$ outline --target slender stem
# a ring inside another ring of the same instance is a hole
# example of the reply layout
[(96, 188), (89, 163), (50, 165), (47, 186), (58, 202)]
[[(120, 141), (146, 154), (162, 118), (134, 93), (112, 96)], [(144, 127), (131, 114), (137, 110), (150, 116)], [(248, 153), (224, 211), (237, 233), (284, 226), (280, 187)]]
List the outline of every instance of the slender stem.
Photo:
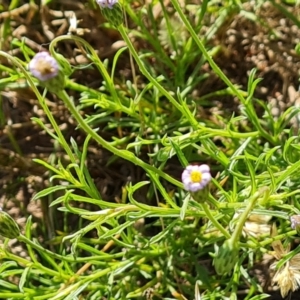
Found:
[(65, 138), (55, 120), (53, 116), (45, 102), (45, 98), (43, 98), (43, 99), (40, 103), (50, 122), (52, 126), (58, 137), (58, 141), (60, 145), (61, 144), (69, 157), (72, 163), (76, 163), (76, 159), (73, 153), (65, 139)]
[(230, 234), (224, 228), (215, 218), (212, 214), (208, 205), (209, 204), (204, 203), (201, 205), (205, 213), (207, 218), (211, 221), (216, 228), (220, 230), (224, 236), (228, 239), (230, 238)]
[(245, 101), (246, 102), (245, 98), (243, 96), (239, 91), (231, 82), (228, 78), (218, 66), (211, 57), (206, 50), (203, 44), (196, 33), (186, 16), (183, 12), (181, 8), (178, 0), (171, 0), (172, 3), (180, 17), (183, 22), (192, 36), (197, 45), (205, 58), (208, 62), (216, 74), (220, 75), (219, 76), (226, 84), (244, 105)]
[(247, 241), (244, 245), (247, 247), (256, 249), (259, 247), (264, 247), (268, 245), (274, 243), (272, 242), (280, 240), (285, 239), (288, 237), (297, 235), (297, 231), (296, 230), (292, 230), (288, 232), (285, 232), (285, 233), (275, 236), (276, 237), (267, 238), (262, 241), (258, 242), (255, 245), (253, 241)]
[[(183, 106), (178, 102), (175, 99), (167, 90), (165, 90), (163, 86), (159, 84), (159, 82), (152, 77), (152, 76), (145, 67), (144, 63), (142, 62), (131, 41), (129, 38), (123, 25), (120, 25), (118, 28), (119, 31), (126, 43), (131, 53), (139, 67), (140, 70), (145, 77), (161, 92), (161, 94), (165, 96), (172, 104), (178, 110), (184, 115), (188, 115), (187, 114)], [(187, 117), (191, 122), (191, 124), (196, 130), (198, 126), (198, 122), (195, 118), (191, 118), (191, 114), (190, 113)]]
[(11, 125), (7, 123), (6, 130), (7, 128), (6, 133), (12, 145), (12, 146), (17, 154), (21, 156), (23, 156), (22, 150), (21, 149), (16, 139), (13, 134), (11, 129)]
[(45, 102), (45, 100), (39, 92), (31, 78), (29, 74), (28, 74), (23, 66), (17, 59), (3, 51), (0, 51), (0, 55), (3, 56), (12, 61), (15, 65), (19, 67), (25, 76), (29, 84), (36, 95), (38, 99), (40, 104), (45, 112), (49, 120), (57, 135), (59, 143), (61, 144), (67, 153), (72, 163), (76, 163), (76, 159), (58, 126), (53, 116)]
[[(203, 55), (210, 65), (216, 75), (217, 75), (221, 78), (226, 85), (230, 88), (234, 95), (239, 99), (242, 104), (244, 104), (250, 115), (253, 115), (253, 109), (249, 109), (249, 105), (243, 95), (229, 79), (225, 74), (214, 61), (205, 48), (203, 43), (199, 38), (194, 29), (183, 12), (178, 1), (179, 0), (171, 0), (172, 3), (180, 17), (183, 22), (192, 36)], [(274, 138), (265, 131), (257, 120), (256, 114), (253, 118), (250, 117), (255, 126), (259, 131), (264, 138), (274, 144), (276, 142)]]
[(54, 258), (59, 260), (73, 263), (78, 262), (76, 263), (82, 262), (80, 263), (85, 263), (89, 261), (98, 261), (103, 259), (104, 258), (100, 256), (80, 257), (73, 257), (64, 255), (60, 255), (49, 250), (44, 248), (41, 246), (35, 243), (29, 239), (25, 236), (21, 234), (21, 235), (18, 236), (18, 241), (23, 242), (27, 244), (38, 251), (45, 253)]
[(178, 187), (183, 188), (182, 183), (181, 183), (164, 172), (146, 163), (137, 157), (131, 152), (127, 150), (118, 149), (113, 146), (108, 142), (98, 135), (84, 120), (79, 112), (78, 112), (73, 103), (69, 98), (68, 94), (64, 90), (58, 94), (58, 95), (64, 102), (70, 111), (72, 115), (83, 130), (90, 135), (97, 142), (102, 146), (117, 156), (126, 160), (130, 161), (136, 165), (140, 166), (142, 168), (147, 172), (149, 170), (157, 174), (171, 183)]
[(234, 242), (232, 243), (236, 243), (239, 241), (242, 231), (244, 225), (247, 219), (249, 214), (252, 210), (256, 202), (267, 190), (267, 188), (262, 188), (253, 195), (249, 200), (249, 202), (246, 208), (243, 213), (239, 216), (239, 220), (231, 237), (231, 240)]
[[(94, 62), (96, 66), (99, 70), (103, 77), (107, 85), (108, 89), (117, 105), (118, 107), (119, 105), (120, 110), (129, 115), (135, 117), (139, 120), (139, 115), (134, 111), (133, 107), (127, 107), (123, 106), (116, 91), (114, 84), (104, 65), (93, 48), (84, 40), (81, 38), (77, 36), (69, 35), (64, 35), (56, 38), (52, 41), (49, 47), (49, 49), (51, 53), (55, 58), (55, 53), (54, 48), (55, 46), (59, 41), (68, 40), (76, 41), (82, 43), (89, 51), (89, 53), (87, 53), (88, 57), (89, 58)], [(69, 82), (68, 83), (69, 85), (73, 85)]]
[(65, 261), (70, 262), (75, 262), (76, 260), (77, 259), (65, 256), (60, 255), (49, 250), (44, 248), (41, 246), (35, 243), (29, 239), (25, 236), (21, 234), (17, 239), (19, 240), (17, 241), (23, 242), (26, 244), (27, 244), (33, 248), (41, 252), (43, 252), (54, 258)]

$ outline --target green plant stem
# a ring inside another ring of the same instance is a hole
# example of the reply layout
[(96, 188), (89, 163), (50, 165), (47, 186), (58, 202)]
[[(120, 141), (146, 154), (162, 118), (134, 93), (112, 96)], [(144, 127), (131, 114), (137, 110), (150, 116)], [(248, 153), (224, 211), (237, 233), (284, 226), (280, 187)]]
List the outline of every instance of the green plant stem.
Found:
[(89, 261), (100, 261), (104, 258), (103, 257), (107, 258), (107, 255), (101, 256), (102, 255), (97, 256), (83, 257), (73, 257), (64, 255), (60, 255), (49, 250), (44, 248), (41, 246), (35, 243), (29, 239), (25, 236), (21, 234), (17, 239), (21, 242), (23, 242), (27, 244), (38, 251), (47, 254), (52, 257), (59, 260), (74, 263), (85, 263)]
[(29, 239), (25, 236), (21, 234), (17, 239), (19, 240), (17, 241), (23, 242), (28, 245), (37, 250), (41, 252), (43, 252), (54, 258), (65, 261), (70, 262), (74, 262), (77, 260), (74, 258), (60, 255), (49, 250), (44, 248), (41, 246), (35, 243)]
[[(45, 97), (44, 96), (41, 102), (40, 100), (40, 105), (41, 105), (49, 120), (54, 130), (57, 135), (58, 139), (57, 140), (59, 143), (67, 153), (72, 163), (76, 163), (76, 159), (71, 149), (65, 139), (64, 136), (61, 131), (48, 107), (46, 104), (45, 99)], [(80, 175), (78, 174), (77, 174), (78, 176)]]
[[(67, 153), (72, 163), (76, 163), (76, 159), (73, 153), (65, 139), (64, 136), (61, 131), (48, 107), (46, 104), (45, 99), (39, 92), (35, 85), (30, 76), (26, 71), (22, 64), (14, 57), (10, 55), (3, 51), (0, 51), (0, 56), (4, 56), (5, 57), (11, 61), (20, 68), (23, 73), (28, 81), (30, 85), (37, 97), (39, 101), (40, 105), (41, 105), (57, 135), (59, 143), (60, 143)], [(80, 178), (79, 174), (78, 173), (76, 169), (76, 171), (79, 178)]]
[(253, 241), (249, 241), (245, 243), (242, 243), (240, 244), (246, 247), (256, 249), (260, 247), (264, 247), (270, 244), (275, 241), (286, 239), (287, 237), (294, 236), (298, 234), (296, 230), (291, 230), (291, 231), (275, 236), (276, 237), (267, 238), (262, 241), (255, 243)]
[(0, 297), (3, 299), (26, 299), (23, 297), (27, 294), (15, 292), (0, 292)]
[[(126, 270), (126, 268), (132, 266), (138, 259), (138, 257), (133, 257), (129, 259), (124, 261), (114, 263), (113, 265), (107, 268), (100, 270), (98, 270), (93, 273), (89, 275), (84, 277), (76, 283), (66, 287), (65, 289), (58, 291), (60, 300), (62, 296), (69, 296), (71, 292), (76, 290), (81, 286), (90, 282), (95, 282), (98, 278), (102, 277), (119, 269)], [(37, 298), (40, 299), (48, 299), (46, 298)], [(59, 298), (54, 298), (57, 299)]]
[(97, 134), (84, 120), (81, 115), (77, 110), (73, 103), (69, 98), (68, 94), (64, 90), (57, 94), (64, 102), (70, 111), (73, 117), (74, 117), (81, 128), (83, 130), (91, 136), (98, 144), (102, 146), (115, 155), (126, 160), (130, 161), (135, 164), (143, 168), (146, 172), (149, 170), (157, 174), (171, 183), (178, 187), (183, 188), (183, 184), (178, 181), (162, 171), (146, 163), (137, 157), (131, 152), (127, 150), (121, 150), (116, 148)]
[(248, 117), (264, 138), (272, 143), (276, 143), (275, 142), (274, 138), (267, 133), (262, 127), (260, 123), (258, 122), (257, 117), (252, 105), (249, 101), (252, 101), (252, 97), (246, 100), (243, 95), (241, 91), (238, 90), (235, 86), (224, 73), (214, 61), (205, 48), (203, 43), (199, 38), (194, 29), (183, 12), (178, 1), (179, 0), (171, 0), (172, 3), (180, 17), (183, 22), (192, 36), (197, 45), (205, 58), (208, 62), (216, 75), (218, 75), (229, 88), (232, 92), (240, 101), (246, 108), (249, 115)]
[(211, 57), (206, 50), (203, 44), (194, 30), (192, 26), (183, 12), (178, 1), (179, 0), (171, 0), (172, 3), (180, 17), (183, 22), (192, 36), (203, 55), (210, 65), (215, 73), (219, 76), (232, 91), (234, 95), (236, 95), (243, 105), (246, 101), (242, 94), (239, 91), (231, 82), (228, 78), (218, 66)]
[(30, 85), (37, 97), (50, 122), (59, 138), (59, 141), (65, 149), (70, 158), (71, 161), (75, 163), (77, 161), (76, 160), (72, 152), (64, 138), (64, 137), (59, 128), (53, 116), (45, 102), (44, 98), (42, 96), (39, 92), (31, 78), (26, 71), (22, 64), (14, 57), (10, 55), (3, 51), (0, 51), (0, 56), (4, 56), (5, 57), (11, 61), (20, 68), (23, 73), (28, 81)]
[(230, 238), (230, 235), (223, 227), (215, 218), (211, 212), (208, 204), (205, 203), (201, 204), (201, 205), (206, 215), (206, 216), (220, 232), (228, 239)]
[[(124, 112), (125, 113), (138, 119), (139, 119), (139, 115), (135, 112), (134, 107), (130, 107), (130, 108), (123, 106), (116, 91), (114, 84), (111, 78), (104, 65), (93, 48), (84, 40), (81, 38), (77, 36), (68, 35), (64, 35), (56, 38), (52, 41), (49, 47), (50, 52), (55, 56), (55, 53), (54, 48), (57, 43), (61, 41), (68, 40), (76, 41), (81, 43), (89, 50), (88, 57), (90, 59), (94, 62), (96, 66), (102, 75), (107, 85), (108, 89), (117, 105), (118, 107), (119, 105), (119, 110)], [(68, 82), (68, 85), (72, 86), (72, 83)]]
[(11, 126), (9, 125), (7, 125), (7, 129), (6, 133), (10, 141), (12, 146), (17, 154), (21, 156), (22, 158), (23, 154), (20, 147), (15, 138), (11, 130)]
[(232, 235), (230, 239), (232, 240), (233, 244), (234, 244), (238, 243), (243, 229), (243, 227), (247, 219), (249, 214), (252, 210), (254, 206), (257, 201), (268, 189), (266, 188), (261, 188), (259, 191), (255, 192), (253, 196), (249, 199), (249, 202), (247, 206), (241, 215), (239, 216), (238, 221), (238, 222)]
[(189, 111), (185, 110), (183, 106), (178, 102), (175, 99), (167, 90), (165, 90), (163, 86), (159, 84), (159, 82), (152, 77), (152, 76), (145, 67), (144, 63), (143, 63), (135, 49), (130, 39), (129, 38), (123, 25), (119, 25), (118, 29), (120, 33), (127, 45), (131, 53), (139, 67), (140, 70), (145, 77), (159, 90), (161, 94), (165, 96), (176, 109), (189, 120), (193, 128), (196, 129), (198, 128), (198, 122)]

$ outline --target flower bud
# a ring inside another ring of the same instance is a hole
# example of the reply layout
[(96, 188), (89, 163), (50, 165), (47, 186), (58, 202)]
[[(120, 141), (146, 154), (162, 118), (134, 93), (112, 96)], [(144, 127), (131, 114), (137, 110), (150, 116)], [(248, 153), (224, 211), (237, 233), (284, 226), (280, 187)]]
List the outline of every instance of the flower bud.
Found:
[(64, 73), (60, 71), (58, 74), (59, 75), (55, 77), (50, 80), (40, 83), (41, 86), (45, 87), (49, 91), (56, 94), (60, 92), (64, 89), (65, 85), (65, 77)]
[(20, 231), (19, 227), (13, 218), (7, 213), (1, 210), (0, 211), (0, 235), (4, 236), (3, 237), (11, 239), (16, 238), (20, 235)]
[(97, 0), (97, 2), (101, 9), (101, 11), (104, 16), (110, 23), (116, 27), (120, 26), (123, 22), (124, 16), (123, 18), (123, 13), (121, 5), (118, 2), (118, 0)]
[(213, 263), (215, 267), (215, 269), (218, 275), (223, 275), (231, 273), (239, 258), (239, 249), (237, 244), (235, 243), (230, 239), (226, 240), (222, 246), (216, 249), (216, 254)]
[(204, 203), (208, 201), (209, 194), (209, 190), (208, 186), (204, 187), (203, 189), (196, 192), (190, 192), (190, 194), (193, 199), (194, 200), (199, 203)]

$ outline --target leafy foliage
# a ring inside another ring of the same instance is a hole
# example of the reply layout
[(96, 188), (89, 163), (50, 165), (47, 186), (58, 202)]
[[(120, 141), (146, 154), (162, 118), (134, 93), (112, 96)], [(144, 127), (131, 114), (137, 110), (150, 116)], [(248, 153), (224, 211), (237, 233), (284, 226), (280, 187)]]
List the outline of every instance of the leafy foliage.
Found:
[[(297, 237), (297, 230), (290, 225), (290, 216), (299, 214), (299, 182), (300, 174), (299, 127), (290, 123), (299, 113), (299, 107), (289, 107), (275, 118), (269, 104), (255, 95), (261, 81), (255, 69), (249, 70), (247, 86), (236, 85), (216, 63), (221, 48), (210, 43), (217, 31), (241, 13), (250, 19), (255, 16), (239, 2), (226, 0), (221, 8), (216, 1), (203, 1), (202, 5), (191, 4), (181, 7), (178, 1), (172, 0), (170, 7), (161, 6), (163, 21), (160, 25), (153, 13), (158, 4), (154, 1), (137, 10), (130, 1), (117, 5), (117, 20), (114, 15), (114, 7), (105, 7), (108, 26), (119, 32), (126, 44), (115, 53), (110, 65), (100, 59), (93, 47), (78, 35), (62, 35), (54, 38), (48, 50), (63, 68), (65, 77), (65, 89), (40, 84), (25, 68), (33, 52), (20, 43), (19, 47), (27, 61), (19, 59), (4, 51), (0, 51), (0, 56), (9, 60), (11, 67), (0, 65), (1, 74), (0, 88), (8, 87), (17, 80), (24, 79), (31, 88), (50, 123), (51, 129), (39, 118), (33, 119), (63, 151), (68, 159), (34, 160), (51, 174), (49, 186), (37, 192), (31, 201), (51, 196), (53, 200), (49, 209), (62, 216), (64, 220), (49, 243), (39, 242), (32, 227), (32, 218), (28, 218), (24, 233), (16, 238), (27, 247), (28, 257), (15, 256), (7, 247), (7, 242), (0, 250), (0, 299), (73, 299), (237, 299), (238, 290), (246, 290), (243, 299), (263, 299), (269, 297), (263, 286), (251, 271), (266, 253), (273, 254), (281, 267), (299, 253), (299, 247), (285, 252)], [(120, 200), (108, 201), (97, 187), (87, 162), (92, 141), (112, 154), (106, 166), (121, 159), (142, 169), (145, 180), (134, 181), (131, 177), (122, 188)], [(174, 160), (181, 171), (190, 163), (209, 164), (214, 176), (205, 203), (199, 202), (183, 189), (178, 172), (170, 172)], [(69, 62), (58, 52), (59, 45), (73, 41), (102, 78), (100, 85), (93, 88), (72, 80)], [(63, 102), (84, 138), (84, 143), (80, 146), (74, 138), (67, 139), (45, 100), (48, 92)], [(236, 101), (238, 109), (232, 110), (230, 114), (201, 114), (214, 105), (211, 99), (221, 96)], [(117, 75), (118, 64), (125, 54), (132, 56), (133, 80), (124, 82)], [(207, 83), (214, 76), (222, 81), (223, 87), (202, 95), (192, 94), (197, 86)], [(131, 29), (120, 23), (120, 7), (133, 24)], [(271, 1), (286, 16), (299, 25), (286, 7)], [(148, 44), (147, 51), (136, 48), (131, 38), (139, 39)], [(294, 282), (297, 274), (291, 273), (287, 280)], [(279, 247), (285, 255), (276, 256)], [(70, 227), (70, 216), (76, 221)], [(255, 6), (259, 7), (263, 4), (258, 0)], [(110, 132), (110, 139), (106, 138), (105, 133)], [(283, 297), (290, 291), (282, 291)], [(78, 95), (78, 102), (72, 97)]]

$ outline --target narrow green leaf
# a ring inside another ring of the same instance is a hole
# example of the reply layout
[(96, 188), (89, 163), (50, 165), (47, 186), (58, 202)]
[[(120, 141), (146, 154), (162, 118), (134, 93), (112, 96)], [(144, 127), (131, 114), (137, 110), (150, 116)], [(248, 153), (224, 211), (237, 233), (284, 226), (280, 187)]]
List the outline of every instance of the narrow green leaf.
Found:
[(58, 186), (53, 186), (45, 189), (37, 193), (32, 199), (33, 201), (39, 199), (48, 195), (57, 191), (62, 190), (67, 190), (65, 189), (70, 188), (74, 186), (66, 186), (56, 185)]

